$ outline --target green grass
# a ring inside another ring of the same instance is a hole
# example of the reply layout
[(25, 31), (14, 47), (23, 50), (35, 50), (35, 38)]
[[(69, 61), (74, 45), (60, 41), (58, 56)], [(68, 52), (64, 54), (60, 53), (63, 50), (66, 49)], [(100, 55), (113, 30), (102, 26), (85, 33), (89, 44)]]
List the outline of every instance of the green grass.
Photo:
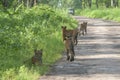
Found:
[(104, 8), (102, 9), (89, 9), (81, 10), (77, 10), (77, 15), (88, 16), (86, 17), (96, 18), (100, 18), (108, 20), (112, 20), (120, 22), (120, 14), (119, 16), (120, 12), (119, 8)]
[[(30, 9), (24, 9), (20, 8), (20, 10), (18, 10), (17, 14), (11, 15), (11, 16), (3, 12), (0, 12), (0, 80), (35, 80), (39, 78), (42, 75), (49, 71), (50, 65), (54, 64), (57, 60), (61, 58), (62, 54), (62, 52), (64, 49), (64, 45), (62, 41), (62, 37), (61, 26), (64, 25), (68, 26), (68, 28), (72, 28), (77, 27), (77, 21), (72, 18), (68, 15), (67, 14), (66, 10), (62, 10), (54, 9), (46, 5), (41, 5), (43, 6), (37, 6)], [(37, 49), (43, 49), (43, 65), (40, 66), (31, 64), (30, 59), (34, 54), (34, 49)], [(23, 62), (27, 60), (27, 62), (25, 63)], [(12, 10), (8, 10), (12, 12), (13, 14)]]

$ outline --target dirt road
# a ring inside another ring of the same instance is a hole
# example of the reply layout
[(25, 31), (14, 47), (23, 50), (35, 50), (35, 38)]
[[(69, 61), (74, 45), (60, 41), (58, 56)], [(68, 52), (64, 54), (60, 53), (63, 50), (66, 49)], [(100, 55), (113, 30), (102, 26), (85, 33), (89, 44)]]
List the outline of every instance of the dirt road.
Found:
[(75, 54), (76, 52), (75, 60), (74, 62), (70, 62), (66, 61), (66, 56), (63, 56), (62, 60), (61, 60), (53, 66), (52, 70), (46, 75), (40, 78), (39, 80), (120, 80), (120, 23), (98, 19), (92, 19), (78, 16), (74, 16), (79, 22), (86, 21), (88, 22), (88, 34), (85, 36), (79, 36), (78, 39), (79, 42), (77, 46), (75, 46)]

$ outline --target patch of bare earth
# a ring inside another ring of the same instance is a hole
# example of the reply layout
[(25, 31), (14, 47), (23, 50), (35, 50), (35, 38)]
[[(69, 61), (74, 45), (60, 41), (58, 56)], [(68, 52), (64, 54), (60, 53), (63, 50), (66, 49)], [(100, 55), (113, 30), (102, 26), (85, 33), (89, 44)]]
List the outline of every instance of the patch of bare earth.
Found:
[(39, 78), (41, 79), (38, 80), (120, 80), (120, 23), (98, 19), (92, 19), (78, 16), (74, 16), (79, 22), (86, 21), (88, 22), (88, 34), (84, 36), (79, 36), (78, 39), (79, 42), (77, 46), (75, 46), (75, 54), (76, 52), (75, 60), (74, 62), (70, 62), (66, 61), (66, 55), (64, 55), (62, 59), (54, 65), (49, 73)]

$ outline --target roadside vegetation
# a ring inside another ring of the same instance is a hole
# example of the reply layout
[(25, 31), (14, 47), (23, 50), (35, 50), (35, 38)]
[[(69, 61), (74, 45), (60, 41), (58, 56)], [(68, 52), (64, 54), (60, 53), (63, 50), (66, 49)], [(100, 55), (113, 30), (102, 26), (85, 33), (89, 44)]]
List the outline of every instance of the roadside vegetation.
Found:
[(120, 0), (79, 0), (81, 1), (81, 5), (79, 5), (76, 9), (76, 15), (84, 16), (92, 18), (100, 18), (108, 20), (112, 20), (120, 22), (120, 14), (119, 16), (120, 12), (120, 9), (119, 11), (120, 5), (119, 7), (120, 1)]
[[(22, 7), (22, 6), (17, 8), (19, 9), (15, 11), (14, 13), (12, 9), (8, 9), (9, 13), (0, 11), (0, 80), (35, 80), (39, 78), (41, 74), (42, 75), (45, 74), (49, 69), (51, 65), (59, 59), (61, 58), (62, 52), (64, 49), (63, 41), (62, 40), (61, 25), (65, 25), (69, 28), (77, 27), (77, 21), (70, 17), (71, 16), (67, 14), (66, 10), (62, 9), (55, 9), (51, 7), (46, 5), (44, 5), (38, 6), (40, 5), (30, 8)], [(40, 66), (31, 64), (31, 58), (34, 54), (34, 49), (43, 49), (43, 65)], [(27, 60), (29, 60), (25, 63), (23, 62)]]
[(119, 16), (120, 12), (119, 8), (101, 8), (97, 9), (84, 9), (75, 11), (78, 12), (75, 14), (82, 16), (84, 16), (92, 18), (100, 18), (108, 20), (112, 20), (120, 22), (120, 14)]

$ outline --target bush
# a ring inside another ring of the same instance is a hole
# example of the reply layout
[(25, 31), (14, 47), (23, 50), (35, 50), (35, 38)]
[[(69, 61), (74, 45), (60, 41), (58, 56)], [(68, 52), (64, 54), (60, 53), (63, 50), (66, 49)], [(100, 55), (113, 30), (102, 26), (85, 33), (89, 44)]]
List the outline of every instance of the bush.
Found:
[[(49, 65), (53, 64), (53, 63), (61, 57), (62, 50), (64, 49), (62, 39), (61, 29), (61, 25), (66, 25), (70, 28), (76, 27), (77, 26), (77, 22), (74, 19), (67, 15), (67, 12), (59, 11), (61, 10), (54, 9), (46, 5), (41, 5), (43, 6), (38, 6), (28, 9), (24, 9), (19, 12), (18, 13), (11, 16), (8, 15), (8, 14), (1, 12), (0, 13), (0, 24), (1, 22), (0, 26), (0, 70), (0, 79), (5, 80), (9, 79), (12, 80), (20, 80), (18, 79), (27, 80), (31, 80), (29, 79), (35, 80), (41, 75), (45, 74), (49, 69)], [(25, 65), (23, 62), (30, 59), (33, 55), (34, 51), (35, 48), (39, 49), (43, 48), (43, 64), (46, 64), (41, 66), (33, 65), (31, 64), (29, 60)], [(63, 14), (64, 12), (64, 16)]]

